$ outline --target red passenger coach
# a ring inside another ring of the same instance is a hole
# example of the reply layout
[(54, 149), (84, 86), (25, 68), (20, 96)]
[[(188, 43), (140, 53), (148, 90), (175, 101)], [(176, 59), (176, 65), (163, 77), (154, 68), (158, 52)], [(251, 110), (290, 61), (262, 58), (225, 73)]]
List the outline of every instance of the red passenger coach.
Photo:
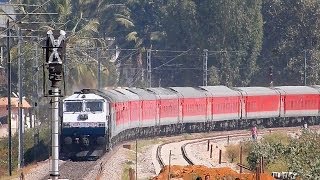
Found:
[(210, 117), (209, 119), (212, 120), (216, 121), (221, 120), (229, 120), (240, 119), (241, 117), (241, 103), (240, 105), (241, 94), (240, 92), (233, 90), (225, 86), (201, 86), (201, 88), (207, 91), (209, 101), (208, 106)]
[(206, 93), (204, 90), (198, 89), (191, 87), (173, 87), (169, 88), (177, 92), (179, 97), (180, 109), (179, 109), (182, 113), (182, 122), (185, 123), (191, 123), (207, 121), (208, 120), (207, 107), (207, 100)]
[(128, 88), (127, 90), (132, 92), (138, 95), (140, 99), (141, 109), (140, 108), (141, 118), (141, 123), (140, 123), (142, 127), (149, 126), (153, 126), (157, 125), (157, 118), (156, 120), (157, 114), (157, 100), (156, 95), (151, 92), (147, 91), (143, 89), (137, 88)]
[(141, 108), (139, 96), (137, 94), (133, 93), (132, 92), (125, 89), (118, 88), (115, 90), (123, 94), (127, 97), (128, 101), (129, 110), (128, 113), (129, 124), (129, 128), (132, 128), (139, 127), (140, 123), (140, 108)]
[(240, 91), (243, 97), (242, 102), (242, 119), (266, 118), (273, 117), (279, 117), (280, 115), (280, 93), (273, 89), (268, 88), (264, 87), (238, 87), (234, 89), (236, 89)]
[(281, 116), (284, 117), (289, 117), (310, 116), (318, 116), (319, 112), (319, 93), (317, 89), (311, 87), (305, 86), (280, 86), (274, 88), (276, 89), (281, 93), (282, 97)]
[(109, 92), (114, 94), (116, 97), (116, 102), (114, 102), (114, 113), (116, 129), (119, 130), (123, 130), (128, 128), (130, 124), (129, 117), (129, 110), (130, 112), (128, 98), (123, 94), (117, 91), (113, 90), (109, 90)]
[(168, 89), (162, 88), (148, 88), (148, 90), (154, 93), (157, 97), (158, 106), (157, 113), (158, 117), (157, 115), (158, 124), (165, 125), (178, 123), (179, 121), (179, 102), (178, 95), (173, 91)]
[(114, 90), (103, 90), (102, 93), (104, 93), (104, 96), (110, 104), (110, 121), (112, 121), (110, 129), (111, 133), (115, 135), (119, 134), (125, 128), (124, 125), (124, 116), (123, 109), (125, 109), (124, 105), (127, 104), (127, 97), (122, 94)]

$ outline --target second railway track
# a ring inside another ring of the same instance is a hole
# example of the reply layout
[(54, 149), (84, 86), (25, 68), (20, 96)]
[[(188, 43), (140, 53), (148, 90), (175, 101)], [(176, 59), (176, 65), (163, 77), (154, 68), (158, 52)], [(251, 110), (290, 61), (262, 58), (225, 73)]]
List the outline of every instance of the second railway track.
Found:
[[(202, 143), (209, 140), (212, 142), (215, 142), (225, 140), (227, 141), (228, 138), (230, 138), (229, 140), (237, 138), (251, 138), (250, 132), (247, 131), (243, 132), (236, 133), (232, 132), (228, 131), (230, 132), (227, 132), (211, 136), (212, 137), (196, 138), (185, 140), (172, 141), (161, 144), (157, 147), (156, 156), (156, 158), (159, 164), (161, 169), (166, 165), (169, 165), (167, 158), (163, 158), (164, 155), (168, 157), (168, 149), (165, 151), (163, 151), (163, 147), (166, 146), (170, 146), (169, 150), (170, 152), (171, 149), (173, 153), (171, 155), (175, 161), (171, 161), (171, 165), (199, 165), (198, 163), (193, 160), (191, 153), (185, 148), (189, 145), (193, 144)], [(285, 128), (273, 128), (261, 130), (259, 134), (260, 136), (267, 133), (278, 131), (286, 130), (289, 132), (296, 132), (296, 130), (300, 128), (298, 127), (289, 127)], [(178, 143), (180, 147), (180, 151), (181, 152), (177, 153), (177, 147), (173, 147), (175, 146), (179, 146), (177, 145)], [(182, 164), (176, 163), (174, 163), (178, 161), (183, 162)], [(184, 164), (184, 162), (186, 163), (188, 164)], [(180, 160), (176, 160), (179, 159), (180, 157)]]

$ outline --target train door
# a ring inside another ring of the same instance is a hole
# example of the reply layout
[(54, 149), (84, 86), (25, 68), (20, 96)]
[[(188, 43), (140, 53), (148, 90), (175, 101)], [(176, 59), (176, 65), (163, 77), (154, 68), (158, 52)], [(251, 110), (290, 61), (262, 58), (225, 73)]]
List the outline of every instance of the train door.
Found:
[(106, 133), (106, 150), (108, 151), (110, 149), (110, 145), (112, 132), (112, 122), (113, 118), (112, 113), (113, 109), (112, 111), (112, 103), (111, 105), (110, 101), (105, 101), (106, 119), (106, 129), (105, 127)]
[(179, 116), (179, 123), (183, 123), (183, 99), (179, 97), (178, 101), (179, 107), (178, 106)]
[(141, 127), (142, 126), (143, 118), (143, 101), (141, 100), (139, 100), (139, 108), (140, 106), (139, 115), (140, 113), (139, 118), (139, 123), (138, 127)]
[(206, 121), (211, 121), (212, 119), (212, 114), (211, 109), (212, 111), (211, 97), (207, 95), (206, 100)]
[(156, 115), (155, 119), (156, 117), (156, 124), (155, 122), (156, 127), (158, 125), (160, 125), (160, 113), (161, 99), (159, 95), (156, 95), (156, 101), (155, 99), (156, 103), (155, 104), (156, 108), (156, 112), (155, 117)]
[(279, 116), (284, 116), (285, 112), (284, 113), (285, 109), (285, 97), (287, 97), (283, 94), (280, 94), (280, 107)]
[(240, 102), (241, 104), (240, 108), (241, 106), (241, 118), (243, 119), (247, 119), (248, 114), (247, 111), (247, 104), (248, 106), (247, 97), (247, 93), (244, 91), (240, 91), (241, 95), (240, 99), (241, 98)]
[(160, 121), (161, 114), (160, 116), (161, 111), (160, 113), (161, 100), (160, 99), (157, 101), (156, 110), (156, 123), (157, 121), (156, 125), (160, 125), (161, 122)]
[(286, 113), (285, 111), (286, 93), (284, 90), (278, 89), (274, 89), (280, 96), (280, 103), (279, 107), (280, 105), (279, 110), (279, 117), (284, 117)]

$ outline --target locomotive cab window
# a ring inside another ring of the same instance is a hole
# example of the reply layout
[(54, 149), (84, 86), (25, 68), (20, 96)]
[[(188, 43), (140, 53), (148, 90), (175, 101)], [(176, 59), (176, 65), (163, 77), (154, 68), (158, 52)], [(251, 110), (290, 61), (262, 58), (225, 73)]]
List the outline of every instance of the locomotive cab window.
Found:
[(85, 110), (88, 112), (102, 112), (103, 110), (103, 101), (86, 101), (85, 104)]
[(83, 105), (81, 101), (66, 101), (64, 104), (64, 111), (67, 112), (81, 112), (83, 107), (82, 105)]

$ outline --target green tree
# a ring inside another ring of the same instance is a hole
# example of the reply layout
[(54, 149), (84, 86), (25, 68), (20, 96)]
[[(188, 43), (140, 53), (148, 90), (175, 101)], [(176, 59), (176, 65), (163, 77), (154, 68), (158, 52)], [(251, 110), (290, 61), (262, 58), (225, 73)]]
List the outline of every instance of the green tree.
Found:
[(310, 131), (303, 131), (302, 135), (297, 139), (293, 139), (290, 145), (290, 152), (287, 157), (289, 162), (288, 164), (289, 166), (290, 171), (292, 171), (298, 173), (301, 178), (302, 176), (302, 179), (319, 179), (320, 177), (320, 146), (319, 142), (320, 140), (320, 136), (318, 133)]
[(263, 33), (262, 25), (262, 16), (261, 11), (262, 1), (239, 0), (235, 1), (226, 0), (217, 1), (195, 1), (197, 5), (197, 11), (200, 30), (198, 33), (203, 47), (216, 52), (209, 57), (209, 66), (214, 65), (220, 69), (220, 80), (222, 84), (229, 85), (245, 86), (250, 84), (251, 80), (257, 69), (256, 61), (261, 49)]
[(264, 82), (268, 82), (267, 77), (267, 70), (269, 66), (274, 66), (274, 73), (275, 84), (284, 85), (302, 85), (304, 81), (304, 51), (306, 50), (306, 55), (308, 67), (307, 70), (307, 84), (314, 84), (319, 83), (319, 50), (319, 17), (318, 15), (320, 2), (313, 0), (306, 0), (308, 1), (296, 0), (291, 1), (287, 0), (278, 1), (276, 0), (267, 0), (263, 2), (262, 11), (265, 23), (264, 26), (264, 37), (263, 48), (259, 65), (266, 68), (261, 69), (259, 78), (261, 83)]
[(263, 140), (254, 144), (250, 150), (247, 159), (248, 163), (251, 168), (255, 168), (259, 161), (260, 157), (264, 157), (264, 161), (269, 171), (288, 171), (296, 173), (303, 179), (316, 179), (320, 178), (320, 168), (319, 170), (320, 162), (320, 144), (319, 146), (320, 135), (316, 132), (305, 130), (303, 130), (301, 135), (297, 138), (291, 138), (285, 134), (274, 134), (265, 136)]

